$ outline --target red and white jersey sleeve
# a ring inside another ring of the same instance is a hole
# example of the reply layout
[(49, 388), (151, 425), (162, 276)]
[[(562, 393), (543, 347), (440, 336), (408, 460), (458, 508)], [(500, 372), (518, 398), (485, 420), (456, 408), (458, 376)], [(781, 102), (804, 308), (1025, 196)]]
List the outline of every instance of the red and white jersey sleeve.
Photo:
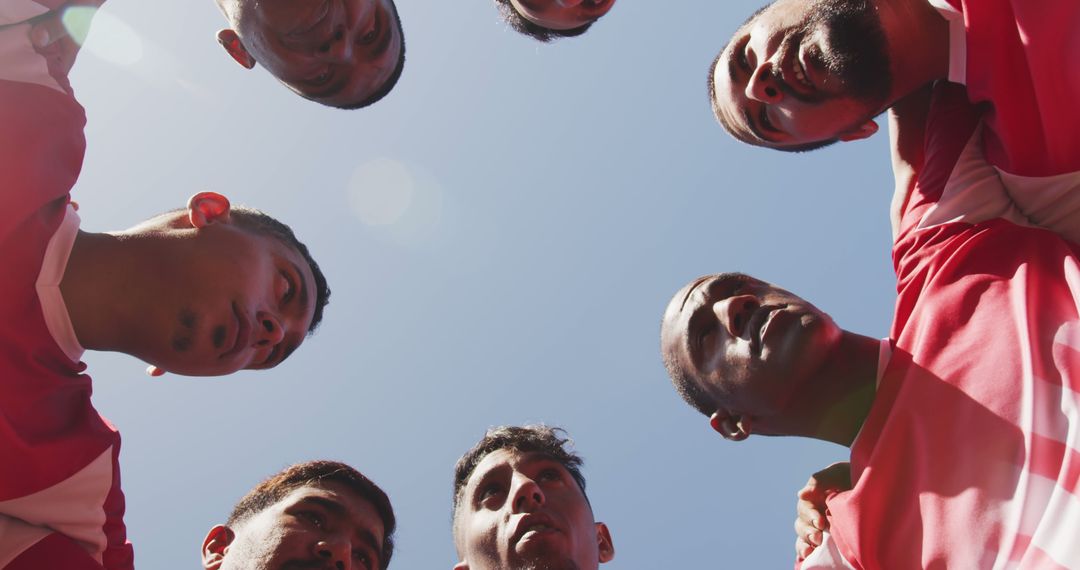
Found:
[(102, 568), (123, 570), (133, 568), (133, 557), (123, 521), (124, 502), (118, 468), (120, 437), (115, 428), (99, 415), (90, 402), (92, 386), (79, 359), (80, 353), (58, 287), (77, 229), (77, 218), (69, 203), (69, 191), (79, 175), (85, 149), (83, 130), (86, 115), (74, 97), (61, 62), (70, 60), (72, 45), (59, 42), (40, 52), (29, 43), (30, 18), (39, 17), (61, 4), (53, 1), (6, 0), (0, 4), (0, 160), (0, 261), (5, 267), (0, 273), (0, 466), (0, 568)]
[(1010, 173), (1023, 176), (1045, 176), (1080, 171), (1080, 110), (1076, 105), (1080, 95), (1080, 20), (1080, 4), (1073, 0), (930, 0), (948, 19), (950, 10), (963, 27), (953, 27), (950, 80), (966, 84), (971, 102), (988, 104), (985, 119), (989, 127), (984, 136), (987, 157), (991, 163)]
[(894, 252), (899, 294), (891, 336), (892, 353), (884, 369), (873, 407), (851, 451), (853, 489), (828, 500), (833, 539), (848, 562), (857, 568), (1079, 568), (1080, 556), (1080, 390), (1080, 248), (1049, 231), (1017, 224), (1008, 204), (980, 212), (962, 204), (964, 181), (992, 189), (996, 177), (958, 166), (979, 130), (979, 114), (966, 103), (963, 89), (943, 83), (935, 91), (926, 137), (926, 162), (905, 208)]
[(987, 161), (997, 169), (1005, 188), (1021, 213), (1034, 224), (1050, 228), (1077, 242), (1079, 232), (1060, 229), (1080, 222), (1080, 163), (1080, 87), (1080, 27), (1080, 4), (1074, 0), (928, 0), (950, 23), (950, 81), (966, 85), (970, 100), (983, 106), (986, 128), (979, 134)]

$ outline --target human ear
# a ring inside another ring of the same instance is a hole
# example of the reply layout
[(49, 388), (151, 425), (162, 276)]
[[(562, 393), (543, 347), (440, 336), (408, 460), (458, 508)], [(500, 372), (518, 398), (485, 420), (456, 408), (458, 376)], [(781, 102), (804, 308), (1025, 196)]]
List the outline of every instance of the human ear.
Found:
[(231, 206), (229, 200), (222, 195), (212, 192), (201, 192), (191, 197), (188, 202), (189, 218), (191, 225), (196, 228), (202, 228), (214, 223), (228, 222)]
[(724, 411), (718, 410), (710, 416), (710, 426), (723, 437), (731, 441), (741, 441), (746, 439), (751, 434), (749, 417), (743, 416), (734, 416)]
[(242, 43), (237, 33), (231, 29), (223, 29), (218, 32), (217, 37), (219, 42), (233, 59), (242, 66), (248, 69), (253, 68), (256, 62), (254, 58)]
[(597, 538), (599, 550), (599, 562), (606, 563), (613, 559), (615, 555), (615, 551), (612, 539), (609, 530), (605, 524), (600, 522), (596, 523)]
[(852, 130), (841, 134), (838, 137), (840, 141), (848, 142), (868, 138), (877, 132), (879, 128), (877, 123), (873, 119), (869, 119), (864, 123)]
[(469, 570), (469, 567), (467, 562), (461, 561), (463, 562), (458, 562), (453, 568), (453, 570)]
[(202, 547), (202, 562), (204, 570), (217, 570), (222, 565), (229, 546), (235, 538), (233, 531), (224, 525), (215, 525), (208, 533), (204, 540)]
[(163, 376), (166, 372), (165, 370), (158, 367), (154, 365), (149, 365), (146, 370), (147, 375), (153, 377), (158, 377)]

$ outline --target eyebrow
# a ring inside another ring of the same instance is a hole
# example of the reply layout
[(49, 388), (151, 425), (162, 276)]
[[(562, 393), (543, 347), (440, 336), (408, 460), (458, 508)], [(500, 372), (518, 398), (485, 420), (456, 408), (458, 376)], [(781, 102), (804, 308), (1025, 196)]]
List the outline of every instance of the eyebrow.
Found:
[[(339, 518), (348, 519), (348, 510), (343, 504), (336, 500), (319, 496), (308, 496), (301, 499), (297, 504), (308, 503), (316, 504)], [(382, 554), (381, 546), (371, 531), (365, 528), (359, 528), (359, 537), (378, 554), (381, 559)]]
[(509, 464), (502, 464), (494, 467), (482, 473), (476, 481), (476, 484), (466, 489), (465, 494), (467, 499), (467, 503), (474, 509), (478, 503), (479, 492), (490, 480), (496, 477), (503, 472), (510, 469)]

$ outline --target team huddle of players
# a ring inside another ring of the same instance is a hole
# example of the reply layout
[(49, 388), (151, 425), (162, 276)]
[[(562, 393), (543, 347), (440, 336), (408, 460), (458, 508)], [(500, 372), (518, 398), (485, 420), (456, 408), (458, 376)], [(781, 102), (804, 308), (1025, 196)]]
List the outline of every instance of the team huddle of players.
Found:
[[(1080, 4), (1067, 0), (779, 0), (751, 15), (708, 68), (708, 94), (717, 119), (737, 140), (778, 150), (803, 151), (876, 134), (875, 116), (887, 111), (895, 179), (892, 218), (898, 296), (892, 328), (883, 340), (851, 333), (799, 296), (747, 275), (726, 272), (694, 279), (674, 295), (663, 314), (661, 356), (677, 392), (725, 438), (742, 441), (753, 434), (813, 437), (851, 447), (851, 460), (817, 473), (799, 496), (796, 550), (800, 568), (1080, 568), (1080, 257), (1080, 115), (1073, 108), (1080, 92)], [(91, 16), (103, 0), (5, 0), (0, 10), (0, 171), (0, 257), (6, 268), (0, 281), (0, 567), (10, 569), (134, 567), (119, 480), (119, 433), (90, 403), (91, 383), (80, 360), (85, 349), (123, 352), (148, 362), (151, 374), (215, 375), (276, 366), (296, 350), (320, 323), (330, 290), (316, 261), (288, 226), (257, 210), (233, 207), (224, 195), (204, 191), (179, 208), (113, 233), (82, 232), (70, 192), (83, 162), (85, 114), (66, 79), (80, 47), (62, 22)], [(608, 528), (594, 519), (579, 459), (563, 431), (545, 426), (495, 427), (460, 458), (453, 475), (453, 533), (460, 569), (594, 569), (616, 554)], [(390, 498), (350, 465), (314, 460), (292, 466), (257, 485), (203, 541), (204, 568), (387, 568), (396, 524)], [(406, 61), (403, 29), (393, 0), (325, 2), (216, 0), (231, 27), (217, 34), (227, 53), (245, 68), (261, 65), (297, 94), (323, 104), (350, 109), (368, 106), (390, 93)], [(613, 6), (615, 0), (494, 0), (508, 25), (541, 41), (580, 35)]]

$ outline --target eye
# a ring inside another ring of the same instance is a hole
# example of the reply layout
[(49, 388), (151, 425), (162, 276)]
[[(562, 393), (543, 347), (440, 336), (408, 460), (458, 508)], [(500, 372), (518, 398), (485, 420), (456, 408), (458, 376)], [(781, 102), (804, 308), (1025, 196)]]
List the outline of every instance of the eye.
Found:
[(300, 517), (306, 520), (310, 524), (320, 529), (325, 528), (325, 519), (321, 514), (313, 511), (303, 511), (299, 513)]
[(369, 45), (375, 42), (380, 35), (381, 27), (381, 19), (378, 14), (376, 14), (371, 29), (365, 33), (358, 39), (358, 43), (364, 45)]
[(751, 293), (751, 284), (747, 276), (741, 275), (732, 279), (729, 286), (729, 290), (727, 294), (728, 297), (741, 295)]
[(365, 568), (371, 570), (374, 566), (373, 557), (364, 550), (354, 550), (353, 553), (353, 559), (355, 560)]
[(557, 469), (551, 468), (547, 468), (542, 471), (539, 475), (539, 481), (556, 481), (561, 479), (560, 473)]
[(739, 67), (748, 73), (752, 71), (747, 54), (747, 49), (749, 42), (749, 37), (736, 48), (736, 56)]
[(497, 484), (490, 484), (481, 488), (477, 496), (480, 502), (482, 502), (500, 495), (502, 491), (501, 485)]
[(283, 304), (289, 303), (294, 297), (296, 288), (291, 275), (285, 271), (281, 271), (280, 273), (284, 279), (286, 285), (281, 300)]
[(332, 71), (328, 68), (326, 68), (317, 75), (309, 78), (305, 80), (305, 83), (314, 86), (322, 86), (327, 84), (333, 77)]
[(712, 331), (711, 327), (707, 328), (704, 328), (697, 336), (695, 340), (697, 349), (701, 351), (706, 344), (706, 342)]

